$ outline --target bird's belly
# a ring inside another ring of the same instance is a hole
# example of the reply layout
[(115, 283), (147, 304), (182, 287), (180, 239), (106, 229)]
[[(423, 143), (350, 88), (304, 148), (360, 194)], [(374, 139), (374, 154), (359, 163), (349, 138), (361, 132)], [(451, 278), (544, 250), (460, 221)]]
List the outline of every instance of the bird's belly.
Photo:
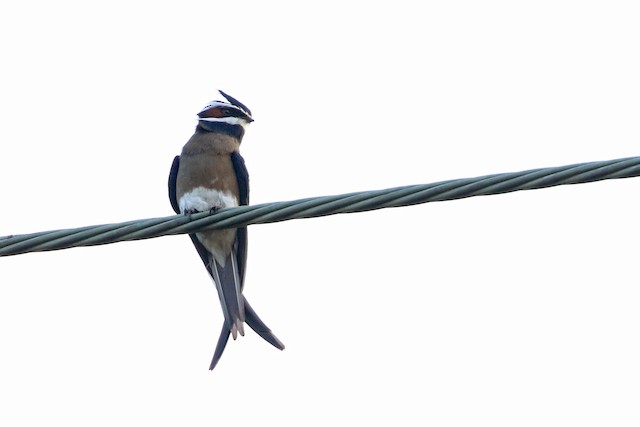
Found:
[(198, 233), (196, 233), (197, 238), (203, 245), (213, 256), (218, 263), (219, 264), (224, 267), (227, 256), (231, 253), (236, 236), (236, 229), (223, 229), (219, 230), (209, 231)]
[(238, 201), (236, 197), (230, 193), (219, 190), (202, 187), (196, 187), (182, 195), (179, 200), (179, 208), (182, 213), (193, 212), (195, 211), (200, 212), (227, 207), (231, 207), (238, 206)]
[[(219, 190), (197, 187), (183, 194), (179, 200), (179, 209), (184, 213), (196, 211), (200, 212), (215, 209), (238, 206), (238, 201), (232, 194)], [(236, 233), (236, 229), (223, 229), (196, 233), (197, 238), (212, 255), (221, 266), (224, 266), (227, 256), (231, 253)]]

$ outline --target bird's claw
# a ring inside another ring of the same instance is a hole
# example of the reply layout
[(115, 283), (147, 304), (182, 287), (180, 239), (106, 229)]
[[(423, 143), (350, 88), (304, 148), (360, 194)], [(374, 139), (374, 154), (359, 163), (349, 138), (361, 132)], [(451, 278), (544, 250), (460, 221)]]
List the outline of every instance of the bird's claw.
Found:
[[(192, 214), (198, 213), (202, 212), (195, 209), (188, 209), (184, 211), (183, 210), (183, 215), (184, 215), (190, 218)], [(209, 213), (210, 215), (215, 213), (221, 209), (221, 208), (216, 206), (209, 209)]]
[(187, 210), (183, 211), (183, 215), (191, 219), (191, 215), (195, 213), (198, 213), (198, 211), (194, 209), (185, 209)]

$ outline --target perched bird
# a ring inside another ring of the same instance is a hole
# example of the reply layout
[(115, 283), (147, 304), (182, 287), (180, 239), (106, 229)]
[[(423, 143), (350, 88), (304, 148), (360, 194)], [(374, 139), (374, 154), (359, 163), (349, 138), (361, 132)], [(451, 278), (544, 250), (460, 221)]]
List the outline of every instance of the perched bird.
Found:
[[(244, 161), (238, 151), (247, 126), (253, 121), (250, 110), (242, 103), (220, 90), (221, 98), (210, 102), (198, 114), (198, 123), (194, 134), (183, 148), (180, 156), (176, 156), (171, 167), (168, 185), (170, 202), (176, 213), (189, 214), (197, 212), (212, 211), (222, 208), (249, 204), (249, 177)], [(224, 315), (224, 322), (210, 367), (214, 369), (224, 350), (230, 334), (236, 339), (238, 334), (243, 335), (245, 322), (264, 339), (281, 351), (285, 347), (257, 315), (242, 293), (243, 289), (247, 251), (247, 227), (235, 229), (224, 229), (190, 234), (191, 239), (205, 266), (216, 286)]]

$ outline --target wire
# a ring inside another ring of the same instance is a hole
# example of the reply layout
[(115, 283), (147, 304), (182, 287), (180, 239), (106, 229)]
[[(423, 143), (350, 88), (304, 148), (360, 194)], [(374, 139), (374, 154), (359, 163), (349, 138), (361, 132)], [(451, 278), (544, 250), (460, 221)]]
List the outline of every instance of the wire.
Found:
[(640, 176), (640, 157), (620, 159), (530, 170), (519, 172), (497, 174), (473, 178), (458, 179), (433, 183), (338, 195), (316, 197), (298, 200), (227, 208), (211, 213), (207, 212), (158, 218), (137, 220), (119, 223), (0, 237), (0, 257), (31, 252), (57, 250), (83, 246), (92, 246), (132, 240), (137, 240), (202, 231), (276, 222), (293, 219), (310, 218), (343, 213), (353, 213), (385, 208), (407, 206), (429, 202), (450, 200), (570, 184), (584, 183), (608, 179), (635, 177)]

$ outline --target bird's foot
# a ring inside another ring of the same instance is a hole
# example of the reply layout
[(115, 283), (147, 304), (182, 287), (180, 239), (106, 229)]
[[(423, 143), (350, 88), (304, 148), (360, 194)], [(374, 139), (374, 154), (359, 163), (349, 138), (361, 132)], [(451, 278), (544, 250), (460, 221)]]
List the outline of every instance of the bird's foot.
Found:
[(191, 219), (191, 215), (199, 212), (195, 209), (187, 209), (183, 211), (183, 215), (189, 218), (189, 220)]

